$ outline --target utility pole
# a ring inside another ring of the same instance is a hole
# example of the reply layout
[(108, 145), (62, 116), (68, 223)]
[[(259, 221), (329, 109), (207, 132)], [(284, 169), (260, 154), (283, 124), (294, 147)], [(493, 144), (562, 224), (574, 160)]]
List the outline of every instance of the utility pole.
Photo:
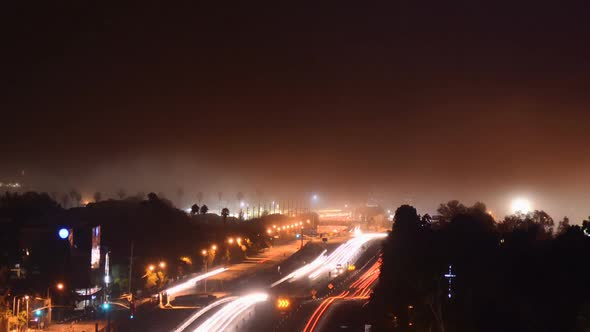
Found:
[(50, 293), (50, 287), (48, 287), (47, 290), (48, 308), (48, 324), (51, 324), (52, 320), (52, 301)]
[(130, 257), (129, 272), (128, 291), (132, 298), (133, 300), (132, 289), (132, 275), (133, 259), (133, 255), (134, 243), (132, 239), (131, 244)]
[(301, 227), (301, 235), (300, 233), (301, 241), (301, 248), (299, 249), (303, 249), (304, 244), (303, 233), (303, 227)]

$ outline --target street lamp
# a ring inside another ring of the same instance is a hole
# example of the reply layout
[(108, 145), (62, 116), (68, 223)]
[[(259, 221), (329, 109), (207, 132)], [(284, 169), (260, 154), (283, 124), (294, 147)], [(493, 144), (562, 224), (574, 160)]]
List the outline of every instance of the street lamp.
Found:
[[(204, 260), (205, 266), (205, 274), (208, 273), (208, 256), (209, 252), (205, 249), (204, 248), (201, 252), (202, 255)], [(207, 278), (204, 278), (204, 292), (207, 293)]]
[(217, 249), (217, 245), (213, 244), (211, 247), (212, 252), (213, 251), (216, 251)]
[(163, 261), (162, 260), (159, 264), (159, 266), (162, 270), (163, 269), (166, 267), (166, 263)]
[(234, 239), (231, 237), (229, 238), (227, 239), (229, 240), (227, 240), (229, 244), (233, 244), (234, 243)]
[(151, 264), (148, 266), (148, 270), (151, 272), (153, 272), (155, 269), (155, 265)]
[(28, 330), (29, 318), (29, 298), (31, 298), (27, 295), (25, 295), (24, 298), (26, 301), (26, 324)]
[[(52, 320), (52, 305), (53, 303), (51, 294), (50, 289), (51, 291), (51, 287), (48, 287), (47, 290), (48, 310), (48, 315), (47, 320), (48, 318), (48, 324), (51, 324)], [(64, 283), (62, 282), (58, 282), (55, 286), (56, 289), (60, 291), (63, 291), (65, 287)]]

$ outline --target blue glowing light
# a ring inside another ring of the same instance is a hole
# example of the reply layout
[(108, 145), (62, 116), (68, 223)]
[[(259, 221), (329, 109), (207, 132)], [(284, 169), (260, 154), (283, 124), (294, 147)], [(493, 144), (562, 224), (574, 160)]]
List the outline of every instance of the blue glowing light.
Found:
[(65, 228), (61, 228), (58, 232), (59, 237), (62, 239), (66, 239), (68, 238), (70, 234), (69, 230)]
[(42, 311), (40, 310), (35, 310), (34, 312), (36, 316), (41, 316), (42, 315)]
[(108, 302), (106, 302), (102, 304), (102, 308), (105, 310), (109, 309), (110, 305)]

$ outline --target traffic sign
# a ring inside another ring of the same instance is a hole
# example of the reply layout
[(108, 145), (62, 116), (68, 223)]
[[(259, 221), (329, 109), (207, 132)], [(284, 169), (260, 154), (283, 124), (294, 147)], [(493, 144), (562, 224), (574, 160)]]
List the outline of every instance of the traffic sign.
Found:
[(290, 300), (285, 298), (279, 298), (277, 301), (277, 308), (281, 310), (285, 310), (289, 308), (290, 306)]

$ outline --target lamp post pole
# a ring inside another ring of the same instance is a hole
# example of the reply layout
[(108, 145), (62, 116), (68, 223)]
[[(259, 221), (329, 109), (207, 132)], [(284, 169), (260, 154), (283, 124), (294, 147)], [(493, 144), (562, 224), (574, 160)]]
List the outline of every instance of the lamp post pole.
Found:
[(48, 316), (47, 314), (48, 321), (48, 325), (50, 325), (52, 321), (52, 301), (50, 291), (50, 287), (48, 287), (47, 290), (48, 308)]
[(300, 233), (301, 239), (301, 248), (299, 249), (303, 249), (304, 244), (303, 233), (303, 227), (301, 227), (301, 235)]

